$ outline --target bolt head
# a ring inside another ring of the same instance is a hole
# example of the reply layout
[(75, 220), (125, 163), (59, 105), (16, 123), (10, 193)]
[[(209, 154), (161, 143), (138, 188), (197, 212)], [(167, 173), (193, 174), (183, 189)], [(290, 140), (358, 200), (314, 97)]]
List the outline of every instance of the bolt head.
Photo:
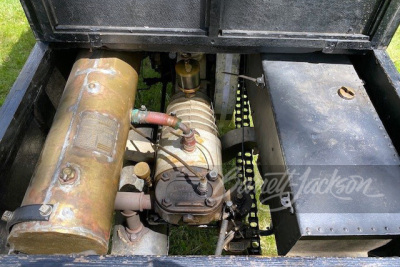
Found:
[(164, 200), (163, 198), (162, 204), (166, 207), (168, 207), (172, 205), (171, 200), (169, 198), (165, 198)]
[(70, 180), (74, 179), (75, 175), (75, 170), (73, 168), (69, 167), (64, 167), (66, 168), (63, 168), (60, 174), (60, 179), (64, 181), (65, 182), (69, 181)]
[(147, 109), (145, 105), (141, 105), (140, 110), (142, 111), (146, 111)]
[(166, 180), (167, 182), (170, 178), (169, 174), (164, 172), (161, 177), (162, 180), (166, 182)]
[(211, 207), (215, 206), (216, 202), (216, 200), (212, 198), (208, 198), (205, 200), (205, 204), (209, 207)]
[(217, 180), (218, 176), (218, 171), (216, 170), (211, 170), (207, 175), (209, 180), (213, 181)]
[(14, 214), (12, 211), (5, 211), (2, 216), (1, 219), (3, 221), (7, 222), (11, 220)]
[(39, 209), (40, 214), (43, 216), (49, 216), (52, 212), (52, 206), (44, 204), (45, 205), (42, 205)]
[(73, 172), (71, 168), (69, 167), (67, 167), (62, 170), (63, 175), (69, 176), (73, 175)]
[(69, 166), (67, 166), (62, 169), (59, 175), (60, 182), (63, 184), (72, 184), (75, 180), (77, 178), (77, 174), (75, 169), (73, 167)]
[(230, 208), (231, 207), (233, 206), (233, 202), (231, 201), (227, 201), (226, 203), (226, 207)]

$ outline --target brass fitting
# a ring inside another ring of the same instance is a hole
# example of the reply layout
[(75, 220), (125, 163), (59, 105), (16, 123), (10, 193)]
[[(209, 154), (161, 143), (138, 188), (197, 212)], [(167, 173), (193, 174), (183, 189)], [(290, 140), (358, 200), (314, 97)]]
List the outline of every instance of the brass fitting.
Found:
[(198, 61), (193, 59), (185, 59), (180, 61), (175, 65), (175, 69), (177, 76), (177, 80), (180, 90), (184, 92), (187, 97), (191, 97), (194, 96), (195, 92), (200, 89), (200, 65)]
[(149, 165), (145, 162), (141, 162), (137, 164), (136, 164), (134, 168), (134, 174), (140, 179), (144, 180), (150, 188), (152, 185), (150, 174), (151, 173)]

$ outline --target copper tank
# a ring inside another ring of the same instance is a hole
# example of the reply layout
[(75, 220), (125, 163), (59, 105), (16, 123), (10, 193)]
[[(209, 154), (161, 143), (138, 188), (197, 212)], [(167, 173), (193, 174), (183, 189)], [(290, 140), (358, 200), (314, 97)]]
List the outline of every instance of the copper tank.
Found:
[(53, 209), (48, 222), (26, 222), (15, 225), (8, 238), (11, 248), (17, 251), (32, 254), (64, 254), (84, 252), (102, 254), (107, 253), (113, 214), (115, 196), (118, 189), (119, 176), (122, 166), (124, 151), (130, 125), (130, 113), (135, 99), (140, 61), (139, 55), (97, 50), (93, 52), (84, 52), (79, 55), (72, 69), (38, 164), (21, 206), (33, 204), (53, 204)]

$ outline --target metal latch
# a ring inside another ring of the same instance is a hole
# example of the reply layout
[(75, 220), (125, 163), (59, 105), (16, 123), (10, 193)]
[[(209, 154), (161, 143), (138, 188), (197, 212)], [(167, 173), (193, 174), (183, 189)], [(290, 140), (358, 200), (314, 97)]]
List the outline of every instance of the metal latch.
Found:
[(242, 78), (246, 80), (248, 80), (254, 82), (257, 87), (263, 88), (265, 87), (265, 83), (264, 74), (261, 75), (261, 77), (255, 78), (250, 77), (245, 75), (241, 75), (233, 73), (226, 72), (222, 72), (222, 73), (230, 75), (237, 76), (238, 78)]

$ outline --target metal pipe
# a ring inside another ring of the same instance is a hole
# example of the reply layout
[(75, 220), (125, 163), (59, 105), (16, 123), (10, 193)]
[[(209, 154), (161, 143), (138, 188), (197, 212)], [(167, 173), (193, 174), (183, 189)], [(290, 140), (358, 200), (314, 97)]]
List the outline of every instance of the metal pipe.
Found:
[(151, 200), (150, 195), (145, 195), (142, 191), (141, 193), (129, 192), (117, 192), (117, 194), (115, 200), (114, 209), (117, 210), (122, 210), (139, 211), (148, 210), (152, 209), (152, 204)]
[(127, 227), (127, 232), (131, 234), (136, 234), (140, 232), (143, 228), (144, 227), (142, 222), (141, 222), (139, 214), (133, 211), (128, 211), (130, 210), (121, 212), (122, 215), (126, 217)]
[(134, 124), (152, 124), (164, 126), (168, 126), (173, 128), (182, 130), (183, 134), (188, 136), (191, 132), (191, 130), (186, 124), (182, 123), (182, 120), (174, 116), (168, 115), (164, 113), (148, 111), (145, 110), (133, 109), (131, 115), (131, 122)]
[(219, 236), (215, 253), (215, 256), (221, 256), (222, 254), (223, 248), (224, 246), (226, 233), (228, 225), (228, 220), (224, 219), (226, 220), (222, 220), (221, 226), (219, 234)]

